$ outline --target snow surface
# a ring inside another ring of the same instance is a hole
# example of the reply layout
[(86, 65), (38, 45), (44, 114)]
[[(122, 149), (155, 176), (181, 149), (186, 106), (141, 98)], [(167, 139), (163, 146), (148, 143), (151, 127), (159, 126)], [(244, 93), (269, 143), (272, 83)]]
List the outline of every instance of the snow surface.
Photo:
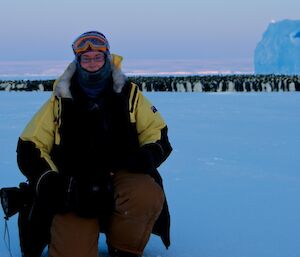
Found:
[[(146, 93), (150, 99), (162, 113), (169, 126), (169, 134), (174, 150), (170, 158), (160, 167), (170, 208), (172, 225), (171, 234), (172, 246), (166, 251), (158, 237), (152, 236), (143, 256), (151, 257), (300, 257), (300, 251), (300, 159), (299, 155), (300, 139), (300, 93)], [(1, 174), (0, 187), (15, 186), (24, 179), (17, 167), (15, 150), (19, 134), (34, 113), (49, 96), (49, 93), (39, 93), (1, 92), (0, 97), (0, 160)], [(13, 257), (20, 257), (18, 234), (15, 215), (9, 222)], [(108, 257), (103, 236), (100, 241), (100, 257)], [(0, 240), (0, 257), (9, 257), (3, 240)], [(4, 235), (4, 219), (0, 226), (0, 235)]]

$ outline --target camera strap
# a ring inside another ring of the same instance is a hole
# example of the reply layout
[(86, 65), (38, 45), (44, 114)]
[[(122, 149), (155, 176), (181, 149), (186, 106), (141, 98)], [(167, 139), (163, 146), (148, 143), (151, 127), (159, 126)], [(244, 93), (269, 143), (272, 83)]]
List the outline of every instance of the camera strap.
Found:
[(10, 257), (13, 257), (11, 249), (10, 236), (9, 232), (8, 223), (7, 224), (8, 219), (7, 217), (3, 218), (5, 219), (4, 237), (4, 242), (9, 253)]

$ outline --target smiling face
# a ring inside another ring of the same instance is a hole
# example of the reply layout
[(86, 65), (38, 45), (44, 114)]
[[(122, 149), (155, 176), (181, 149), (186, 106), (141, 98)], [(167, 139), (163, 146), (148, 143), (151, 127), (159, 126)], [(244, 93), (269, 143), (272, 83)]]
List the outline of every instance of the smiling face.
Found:
[(88, 51), (90, 52), (83, 53), (80, 58), (80, 64), (82, 68), (90, 72), (94, 72), (100, 69), (105, 63), (105, 55), (103, 52), (95, 51)]

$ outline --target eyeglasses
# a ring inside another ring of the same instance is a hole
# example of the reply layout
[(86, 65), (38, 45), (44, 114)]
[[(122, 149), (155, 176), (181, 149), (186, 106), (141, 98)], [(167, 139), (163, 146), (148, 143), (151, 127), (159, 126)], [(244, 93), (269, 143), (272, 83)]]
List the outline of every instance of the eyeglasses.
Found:
[(103, 62), (105, 60), (105, 56), (104, 54), (102, 55), (97, 55), (96, 57), (92, 58), (84, 56), (81, 56), (81, 60), (80, 58), (81, 63), (90, 63), (94, 61), (95, 62)]
[(74, 42), (72, 46), (75, 53), (78, 54), (79, 54), (89, 49), (89, 48), (95, 51), (101, 51), (105, 52), (108, 51), (109, 47), (108, 43), (105, 39), (95, 35), (89, 35), (80, 38), (76, 41)]

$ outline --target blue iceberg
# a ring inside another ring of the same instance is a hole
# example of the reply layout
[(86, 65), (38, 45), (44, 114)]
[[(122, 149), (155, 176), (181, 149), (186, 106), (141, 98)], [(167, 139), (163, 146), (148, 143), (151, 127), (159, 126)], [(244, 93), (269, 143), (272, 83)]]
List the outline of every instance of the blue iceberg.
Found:
[(274, 22), (270, 23), (266, 31), (264, 32), (263, 37), (256, 47), (254, 56), (255, 74), (275, 74), (300, 75), (300, 20), (281, 20), (283, 21)]

